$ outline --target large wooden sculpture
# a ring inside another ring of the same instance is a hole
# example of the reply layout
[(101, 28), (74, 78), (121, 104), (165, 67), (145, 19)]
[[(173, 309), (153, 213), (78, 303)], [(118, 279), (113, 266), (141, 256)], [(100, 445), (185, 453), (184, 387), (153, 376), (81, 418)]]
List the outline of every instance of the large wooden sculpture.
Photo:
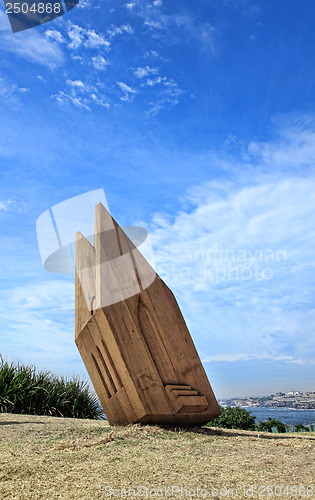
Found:
[(76, 257), (76, 343), (108, 420), (110, 424), (149, 423), (189, 425), (201, 425), (220, 415), (220, 410), (174, 295), (103, 206), (99, 204), (96, 209), (94, 247), (79, 232), (77, 236)]

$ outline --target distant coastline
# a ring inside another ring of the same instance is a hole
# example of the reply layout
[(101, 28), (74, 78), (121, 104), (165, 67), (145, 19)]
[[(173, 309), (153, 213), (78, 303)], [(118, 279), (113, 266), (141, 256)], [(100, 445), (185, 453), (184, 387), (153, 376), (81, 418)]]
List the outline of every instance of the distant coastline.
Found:
[(217, 402), (222, 406), (239, 406), (249, 408), (271, 408), (269, 409), (283, 408), (303, 410), (308, 410), (315, 409), (315, 391), (302, 393), (298, 391), (292, 391), (287, 393), (280, 392), (267, 396), (258, 397), (238, 398), (221, 399)]

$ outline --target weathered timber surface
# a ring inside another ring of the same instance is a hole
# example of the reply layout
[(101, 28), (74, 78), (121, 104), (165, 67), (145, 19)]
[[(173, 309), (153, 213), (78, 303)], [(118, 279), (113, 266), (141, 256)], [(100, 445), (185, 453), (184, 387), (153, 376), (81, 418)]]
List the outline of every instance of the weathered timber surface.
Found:
[(173, 294), (103, 206), (99, 203), (96, 207), (94, 247), (78, 232), (76, 251), (76, 343), (107, 418), (111, 424), (148, 423), (191, 425), (201, 425), (220, 415), (220, 410), (179, 307)]

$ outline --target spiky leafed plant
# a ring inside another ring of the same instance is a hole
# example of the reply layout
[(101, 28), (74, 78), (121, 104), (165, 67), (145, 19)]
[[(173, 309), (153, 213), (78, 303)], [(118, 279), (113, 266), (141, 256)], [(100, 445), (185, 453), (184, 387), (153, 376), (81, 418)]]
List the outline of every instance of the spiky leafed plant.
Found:
[(85, 418), (96, 419), (104, 417), (103, 411), (100, 406), (98, 399), (90, 389), (87, 382), (80, 380), (77, 376), (70, 379), (53, 375), (47, 371), (38, 371), (32, 366), (28, 366), (18, 363), (8, 362), (0, 354), (0, 412), (40, 415), (60, 416), (74, 418)]

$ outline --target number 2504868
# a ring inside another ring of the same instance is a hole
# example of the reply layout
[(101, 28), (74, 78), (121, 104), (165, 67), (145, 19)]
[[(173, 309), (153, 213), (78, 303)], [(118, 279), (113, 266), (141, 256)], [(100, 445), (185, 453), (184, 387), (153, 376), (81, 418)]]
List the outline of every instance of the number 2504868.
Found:
[(281, 496), (283, 497), (288, 496), (291, 498), (297, 496), (300, 498), (303, 497), (310, 497), (314, 494), (312, 486), (306, 486), (300, 485), (302, 486), (289, 485), (291, 486), (260, 486), (258, 489), (258, 497), (277, 497)]
[(17, 2), (13, 3), (6, 3), (6, 14), (20, 14), (18, 13), (26, 14), (30, 13), (37, 14), (35, 13), (42, 14), (49, 14), (53, 13), (57, 14), (61, 13), (61, 3), (34, 3), (32, 4)]

